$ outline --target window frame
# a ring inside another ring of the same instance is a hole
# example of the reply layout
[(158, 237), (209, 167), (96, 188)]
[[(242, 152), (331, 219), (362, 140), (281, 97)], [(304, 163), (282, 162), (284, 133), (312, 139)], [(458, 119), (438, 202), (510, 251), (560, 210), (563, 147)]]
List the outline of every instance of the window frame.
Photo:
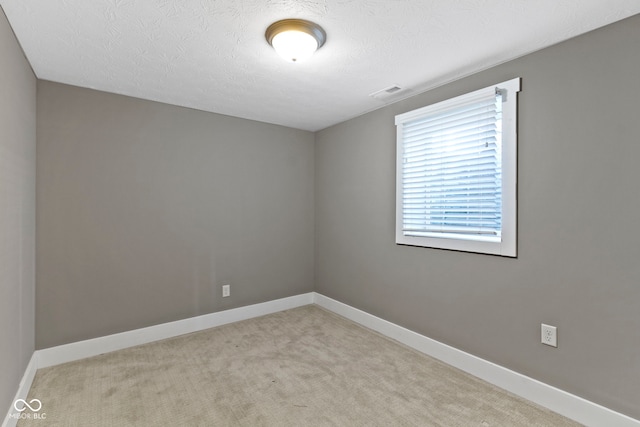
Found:
[[(488, 254), (517, 258), (517, 96), (521, 86), (521, 78), (509, 80), (401, 114), (394, 117), (397, 129), (396, 142), (396, 244)], [(481, 236), (458, 234), (441, 234), (441, 237), (431, 237), (406, 235), (403, 231), (403, 124), (456, 106), (463, 105), (486, 93), (499, 91), (502, 95), (502, 225), (500, 241), (489, 241)]]

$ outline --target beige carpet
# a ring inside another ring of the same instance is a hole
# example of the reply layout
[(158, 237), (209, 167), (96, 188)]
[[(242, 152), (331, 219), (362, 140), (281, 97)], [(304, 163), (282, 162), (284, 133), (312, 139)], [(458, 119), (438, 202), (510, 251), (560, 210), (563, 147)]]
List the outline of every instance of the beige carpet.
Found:
[(19, 426), (371, 426), (571, 426), (578, 424), (497, 388), (340, 317), (315, 306), (307, 306), (295, 309), (44, 369), (38, 370), (27, 400), (40, 399), (46, 420), (20, 420)]

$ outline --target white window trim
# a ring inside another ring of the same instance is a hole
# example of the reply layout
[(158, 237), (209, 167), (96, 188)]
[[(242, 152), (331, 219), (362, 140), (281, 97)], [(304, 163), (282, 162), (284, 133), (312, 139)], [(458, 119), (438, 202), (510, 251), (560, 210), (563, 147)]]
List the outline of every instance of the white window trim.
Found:
[[(520, 90), (520, 77), (453, 98), (396, 116), (395, 121), (397, 127), (396, 190), (396, 244), (490, 254), (511, 257), (517, 257), (517, 94)], [(403, 158), (402, 127), (403, 123), (438, 110), (452, 107), (458, 104), (465, 103), (474, 98), (497, 90), (506, 92), (506, 100), (503, 99), (502, 124), (502, 229), (500, 241), (490, 241), (480, 236), (464, 236), (459, 235), (434, 237), (406, 236), (402, 230), (403, 207), (402, 200), (403, 196), (402, 179)]]

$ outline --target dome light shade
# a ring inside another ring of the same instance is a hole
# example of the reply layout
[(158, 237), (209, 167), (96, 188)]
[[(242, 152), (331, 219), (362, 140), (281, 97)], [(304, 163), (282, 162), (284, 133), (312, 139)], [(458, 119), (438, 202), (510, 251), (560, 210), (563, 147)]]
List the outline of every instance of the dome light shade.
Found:
[(274, 23), (267, 28), (265, 36), (276, 52), (287, 61), (298, 62), (308, 58), (319, 48), (323, 45), (326, 39), (326, 34), (323, 29), (316, 24), (308, 21), (297, 19), (286, 19)]
[(317, 50), (318, 44), (315, 38), (306, 33), (297, 31), (284, 31), (274, 36), (271, 43), (275, 51), (286, 60), (296, 62), (304, 60), (310, 57)]

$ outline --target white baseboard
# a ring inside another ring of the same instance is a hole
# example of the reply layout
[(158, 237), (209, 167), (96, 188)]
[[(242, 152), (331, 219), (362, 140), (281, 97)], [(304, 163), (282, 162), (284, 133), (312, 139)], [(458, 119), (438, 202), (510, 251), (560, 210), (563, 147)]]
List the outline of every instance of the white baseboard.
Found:
[(585, 425), (595, 427), (640, 427), (640, 421), (526, 376), (429, 338), (345, 304), (314, 292), (313, 303), (402, 343), (408, 346), (517, 395)]
[(306, 305), (313, 304), (313, 293), (299, 295), (252, 305), (227, 310), (176, 321), (97, 338), (53, 347), (36, 351), (37, 368), (43, 368), (94, 356), (101, 354), (177, 336), (256, 317)]
[(15, 427), (18, 421), (18, 417), (20, 416), (20, 412), (15, 409), (14, 404), (18, 399), (26, 400), (37, 370), (37, 358), (35, 352), (30, 359), (15, 396), (10, 408), (2, 424), (2, 427)]

